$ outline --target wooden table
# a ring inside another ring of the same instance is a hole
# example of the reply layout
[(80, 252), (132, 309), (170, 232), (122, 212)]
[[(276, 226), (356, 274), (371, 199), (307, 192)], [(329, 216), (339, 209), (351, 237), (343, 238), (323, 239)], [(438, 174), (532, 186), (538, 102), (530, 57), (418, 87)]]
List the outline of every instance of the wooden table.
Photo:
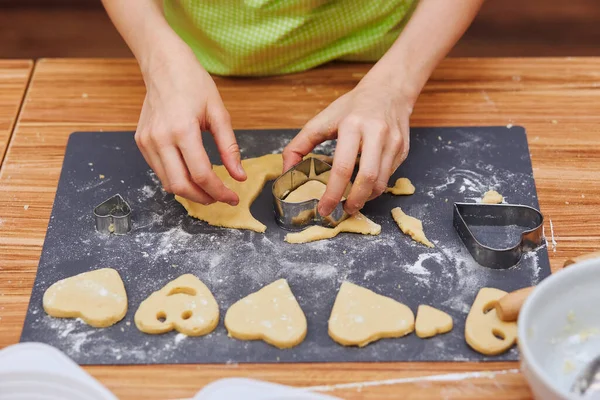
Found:
[(29, 60), (0, 60), (0, 165), (4, 157), (5, 151), (7, 146), (22, 103), (22, 100), (26, 90), (33, 67), (33, 61)]
[[(564, 58), (560, 59), (448, 59), (436, 70), (419, 100), (412, 118), (412, 126), (500, 125), (524, 125), (527, 130), (541, 207), (546, 217), (546, 234), (550, 237), (552, 223), (556, 246), (548, 245), (552, 266), (555, 271), (566, 258), (600, 248), (600, 58)], [(144, 95), (144, 86), (135, 62), (131, 60), (57, 60), (38, 61), (0, 177), (0, 348), (18, 342), (52, 205), (68, 135), (75, 130), (134, 130)], [(165, 399), (190, 397), (205, 384), (222, 377), (245, 376), (298, 386), (308, 386), (404, 378), (471, 371), (499, 371), (517, 368), (517, 363), (383, 363), (361, 364), (339, 364), (239, 365), (96, 366), (85, 368), (121, 398)], [(218, 79), (217, 82), (236, 128), (299, 127), (336, 97), (353, 87), (368, 69), (367, 65), (331, 65), (320, 69), (296, 75), (263, 79)], [(531, 395), (522, 376), (514, 371), (495, 375), (486, 375), (450, 381), (416, 381), (393, 385), (378, 385), (335, 390), (333, 394), (346, 398), (424, 399), (428, 398), (463, 399), (528, 399)], [(247, 93), (253, 93), (255, 101), (247, 102)]]

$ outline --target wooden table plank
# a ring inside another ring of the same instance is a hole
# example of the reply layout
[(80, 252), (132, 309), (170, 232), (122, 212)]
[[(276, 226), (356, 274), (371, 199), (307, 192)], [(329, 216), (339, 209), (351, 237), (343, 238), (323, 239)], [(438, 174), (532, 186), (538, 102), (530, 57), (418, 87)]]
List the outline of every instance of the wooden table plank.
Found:
[(11, 134), (19, 112), (23, 98), (33, 67), (33, 61), (29, 60), (0, 60), (0, 165), (3, 160), (5, 152), (9, 142)]
[[(449, 59), (438, 68), (421, 96), (412, 116), (411, 126), (490, 125), (524, 125), (527, 131), (542, 211), (546, 216), (545, 234), (551, 238), (550, 224), (552, 220), (556, 250), (550, 244), (550, 257), (553, 271), (568, 257), (600, 248), (600, 217), (596, 216), (600, 201), (600, 112), (600, 58), (570, 59)], [(143, 83), (133, 60), (43, 60), (38, 63), (5, 163), (0, 171), (0, 302), (0, 348), (18, 341), (50, 213), (68, 134), (77, 130), (134, 130), (144, 93)], [(357, 363), (343, 364), (131, 366), (125, 367), (98, 366), (85, 368), (121, 397), (157, 399), (191, 397), (200, 387), (221, 377), (246, 376), (298, 386), (309, 386), (404, 378), (482, 370), (503, 370), (517, 368), (517, 363)], [(336, 97), (353, 87), (368, 69), (367, 65), (332, 65), (297, 75), (260, 79), (216, 79), (236, 128), (299, 127)], [(493, 376), (468, 377), (449, 382), (436, 380), (335, 390), (332, 394), (351, 399), (373, 398), (396, 399), (400, 392), (405, 399), (448, 398), (528, 399), (530, 395), (522, 376), (516, 372)], [(252, 102), (247, 101), (249, 92), (255, 96)]]

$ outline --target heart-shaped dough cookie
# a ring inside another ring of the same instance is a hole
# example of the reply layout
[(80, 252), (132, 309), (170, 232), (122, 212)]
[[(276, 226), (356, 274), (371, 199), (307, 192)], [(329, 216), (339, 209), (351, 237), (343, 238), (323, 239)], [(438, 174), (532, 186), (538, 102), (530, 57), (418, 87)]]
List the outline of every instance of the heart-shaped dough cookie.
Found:
[(383, 338), (401, 337), (410, 333), (414, 330), (414, 315), (408, 306), (349, 282), (343, 282), (334, 303), (329, 321), (329, 336), (338, 343), (347, 346), (355, 345), (361, 347)]
[(420, 305), (418, 308), (415, 326), (416, 335), (421, 338), (428, 338), (440, 334), (449, 332), (453, 327), (453, 321), (450, 315), (442, 311), (427, 305)]
[(268, 285), (233, 304), (227, 311), (224, 322), (230, 336), (242, 340), (262, 340), (281, 349), (293, 347), (301, 343), (306, 336), (307, 328), (306, 318), (302, 310), (285, 279), (280, 279)]
[(475, 350), (485, 355), (496, 355), (504, 352), (514, 345), (517, 339), (517, 326), (516, 322), (505, 322), (500, 320), (496, 314), (495, 303), (506, 294), (506, 292), (495, 288), (481, 288), (471, 308), (466, 320), (465, 331), (465, 338), (468, 344)]
[(151, 334), (160, 334), (175, 330), (189, 336), (200, 336), (212, 332), (218, 324), (219, 318), (219, 310), (218, 305), (212, 294), (203, 282), (193, 275), (185, 274), (170, 282), (161, 289), (153, 293), (141, 303), (134, 317), (136, 326), (140, 331)]
[(110, 326), (123, 319), (127, 312), (127, 295), (122, 281), (118, 272), (110, 267), (79, 274), (56, 282), (45, 291), (43, 298), (43, 306), (46, 313), (53, 317), (64, 318), (80, 318), (89, 325), (100, 328)]

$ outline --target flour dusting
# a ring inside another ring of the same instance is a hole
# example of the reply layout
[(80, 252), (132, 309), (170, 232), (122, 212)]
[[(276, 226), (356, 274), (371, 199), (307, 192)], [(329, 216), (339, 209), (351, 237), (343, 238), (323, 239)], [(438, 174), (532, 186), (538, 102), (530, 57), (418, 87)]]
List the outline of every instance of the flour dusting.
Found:
[[(35, 284), (23, 337), (27, 341), (44, 341), (60, 349), (79, 363), (160, 363), (263, 362), (443, 360), (462, 361), (487, 359), (470, 351), (464, 344), (464, 321), (479, 288), (496, 287), (507, 291), (536, 284), (549, 273), (545, 246), (524, 255), (520, 263), (509, 270), (494, 270), (480, 266), (475, 262), (454, 230), (452, 216), (454, 202), (476, 201), (489, 189), (497, 190), (515, 204), (537, 205), (528, 154), (523, 150), (523, 158), (507, 160), (506, 154), (520, 154), (518, 148), (524, 141), (499, 139), (491, 134), (486, 136), (474, 129), (452, 129), (439, 136), (423, 129), (411, 138), (411, 155), (390, 180), (407, 175), (417, 188), (413, 196), (384, 195), (366, 205), (363, 213), (382, 227), (380, 236), (366, 236), (344, 233), (333, 239), (298, 245), (283, 242), (286, 232), (278, 228), (273, 218), (272, 198), (269, 183), (252, 206), (252, 214), (267, 226), (266, 234), (215, 227), (189, 217), (181, 205), (163, 191), (156, 175), (150, 172), (139, 155), (139, 171), (128, 167), (134, 158), (109, 157), (112, 167), (108, 168), (106, 156), (89, 147), (81, 164), (93, 163), (96, 172), (87, 172), (96, 179), (99, 170), (107, 176), (94, 188), (88, 178), (68, 174), (68, 182), (59, 186), (46, 240)], [(306, 315), (309, 331), (304, 343), (291, 350), (281, 351), (260, 341), (244, 342), (229, 338), (222, 320), (211, 334), (200, 337), (186, 337), (174, 331), (159, 335), (142, 334), (132, 322), (140, 302), (175, 278), (188, 273), (197, 276), (213, 293), (221, 311), (221, 320), (230, 304), (278, 279), (285, 278)], [(339, 348), (327, 335), (327, 321), (339, 287), (346, 280), (402, 302), (415, 312), (420, 304), (428, 304), (451, 314), (455, 322), (453, 331), (425, 341), (412, 335), (399, 339), (384, 339), (359, 350)], [(42, 309), (42, 293), (53, 283), (74, 274), (105, 267), (115, 268), (123, 278), (130, 307), (124, 320), (109, 328), (95, 329), (80, 321), (50, 318)], [(133, 229), (125, 236), (104, 235), (95, 231), (91, 209), (116, 191), (125, 197), (132, 207)], [(244, 158), (272, 152), (281, 152), (292, 136), (288, 134), (263, 138), (238, 136)], [(390, 213), (393, 207), (401, 207), (404, 212), (421, 220), (426, 235), (436, 246), (431, 249), (415, 242), (399, 230)], [(327, 142), (314, 151), (331, 155), (336, 142)], [(73, 157), (83, 157), (81, 152), (67, 154), (65, 165), (74, 165)], [(495, 360), (517, 359), (515, 349)], [(112, 143), (110, 149), (118, 144), (122, 152), (128, 149), (124, 143)], [(516, 133), (518, 127), (501, 134)], [(120, 136), (116, 135), (109, 140), (118, 141)]]

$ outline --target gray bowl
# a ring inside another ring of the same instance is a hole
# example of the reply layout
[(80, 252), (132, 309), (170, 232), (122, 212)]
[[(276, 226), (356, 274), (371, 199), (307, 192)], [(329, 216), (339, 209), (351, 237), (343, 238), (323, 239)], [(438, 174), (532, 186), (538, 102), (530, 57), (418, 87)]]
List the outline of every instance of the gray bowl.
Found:
[(572, 265), (554, 274), (539, 284), (526, 301), (520, 313), (518, 323), (518, 338), (521, 357), (521, 369), (532, 390), (535, 400), (556, 400), (571, 399), (575, 397), (568, 392), (576, 377), (586, 364), (600, 354), (600, 257)]

